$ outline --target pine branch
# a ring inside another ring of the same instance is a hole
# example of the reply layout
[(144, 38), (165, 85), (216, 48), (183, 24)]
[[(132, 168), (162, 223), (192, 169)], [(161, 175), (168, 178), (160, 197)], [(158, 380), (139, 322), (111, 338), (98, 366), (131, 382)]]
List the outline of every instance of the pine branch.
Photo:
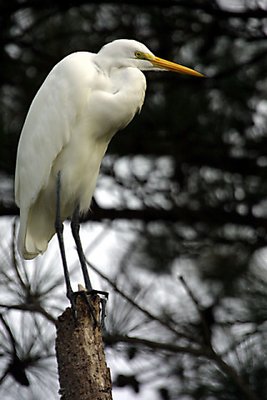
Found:
[(221, 370), (223, 372), (232, 380), (240, 391), (244, 395), (244, 399), (249, 400), (259, 400), (257, 396), (252, 392), (249, 386), (243, 378), (230, 364), (225, 361), (222, 357), (214, 348), (212, 341), (212, 337), (209, 331), (208, 325), (204, 315), (202, 311), (202, 308), (199, 302), (186, 282), (183, 277), (179, 277), (179, 278), (190, 298), (194, 304), (199, 314), (203, 330), (205, 341), (210, 351), (209, 355), (211, 360), (213, 360)]
[(175, 334), (178, 338), (182, 338), (187, 339), (190, 341), (192, 340), (196, 341), (196, 338), (191, 335), (187, 332), (180, 331), (179, 329), (167, 321), (152, 313), (148, 310), (140, 305), (129, 296), (117, 286), (115, 282), (114, 282), (101, 272), (91, 263), (87, 260), (87, 265), (107, 282), (111, 285), (113, 289), (132, 305), (132, 306), (138, 310), (151, 320), (157, 322), (162, 326), (166, 328), (171, 332)]
[(150, 349), (154, 349), (161, 350), (174, 353), (179, 353), (192, 355), (197, 357), (201, 357), (205, 358), (210, 359), (211, 355), (208, 349), (203, 347), (199, 348), (191, 346), (181, 346), (174, 343), (168, 343), (160, 342), (143, 338), (134, 337), (125, 335), (115, 334), (105, 334), (104, 338), (106, 345), (113, 345), (119, 343), (125, 343), (145, 347)]
[[(202, 207), (201, 212), (197, 210), (184, 206), (176, 207), (170, 210), (159, 208), (147, 207), (143, 209), (127, 209), (105, 208), (94, 206), (93, 210), (82, 216), (81, 222), (111, 220), (140, 220), (144, 222), (162, 221), (169, 222), (185, 222), (195, 224), (200, 221), (214, 226), (218, 224), (227, 224), (230, 220), (232, 224), (236, 224), (242, 226), (252, 226), (250, 227), (265, 229), (267, 225), (267, 218), (259, 216), (256, 216), (250, 213), (246, 214), (240, 214), (235, 211), (225, 211), (224, 209), (217, 207)], [(0, 216), (13, 215), (18, 215), (18, 208), (14, 205), (6, 205), (0, 202)]]

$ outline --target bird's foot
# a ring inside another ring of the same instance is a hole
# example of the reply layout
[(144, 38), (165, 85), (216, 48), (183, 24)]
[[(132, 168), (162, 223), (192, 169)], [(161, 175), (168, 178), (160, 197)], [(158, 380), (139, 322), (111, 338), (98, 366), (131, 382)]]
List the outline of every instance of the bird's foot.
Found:
[(91, 301), (95, 296), (99, 295), (101, 307), (100, 324), (101, 329), (104, 329), (104, 322), (106, 314), (106, 304), (108, 299), (109, 293), (105, 291), (96, 290), (92, 290), (88, 291), (80, 286), (78, 291), (76, 292), (67, 293), (67, 297), (69, 298), (74, 319), (77, 323), (78, 319), (77, 308), (76, 304), (78, 295), (80, 296), (88, 307), (88, 311), (94, 323), (94, 327), (98, 326), (98, 318), (96, 317), (94, 308)]
[[(105, 328), (106, 307), (109, 295), (109, 293), (105, 291), (97, 290), (93, 289), (87, 292), (87, 294), (92, 297), (99, 296), (100, 300), (101, 307), (100, 314), (100, 326), (103, 331)], [(97, 320), (94, 314), (94, 318), (93, 316), (96, 326), (97, 324)], [(87, 297), (88, 302), (90, 302), (90, 301)]]
[(100, 299), (101, 310), (100, 311), (100, 326), (103, 332), (105, 329), (105, 325), (106, 309), (106, 305), (108, 300), (109, 294), (108, 292), (104, 291), (93, 290), (93, 296), (98, 295)]

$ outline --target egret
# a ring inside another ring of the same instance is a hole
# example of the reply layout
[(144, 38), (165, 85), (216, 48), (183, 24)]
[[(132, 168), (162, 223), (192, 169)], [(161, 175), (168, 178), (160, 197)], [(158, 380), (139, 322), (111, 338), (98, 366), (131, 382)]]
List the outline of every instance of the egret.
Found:
[(15, 177), (15, 200), (20, 209), (20, 226), (18, 238), (18, 249), (24, 259), (32, 259), (46, 251), (49, 242), (55, 233), (58, 237), (67, 289), (67, 297), (71, 297), (73, 293), (69, 279), (63, 239), (63, 222), (71, 216), (71, 226), (87, 290), (92, 291), (85, 258), (79, 235), (79, 215), (88, 211), (96, 184), (101, 162), (110, 141), (114, 134), (128, 125), (135, 115), (141, 110), (144, 100), (146, 88), (146, 80), (143, 71), (165, 70), (197, 76), (204, 76), (197, 71), (155, 56), (145, 45), (134, 40), (119, 39), (103, 46), (97, 54), (86, 52), (76, 52), (67, 56), (54, 66), (43, 83), (32, 102), (23, 127), (18, 147)]

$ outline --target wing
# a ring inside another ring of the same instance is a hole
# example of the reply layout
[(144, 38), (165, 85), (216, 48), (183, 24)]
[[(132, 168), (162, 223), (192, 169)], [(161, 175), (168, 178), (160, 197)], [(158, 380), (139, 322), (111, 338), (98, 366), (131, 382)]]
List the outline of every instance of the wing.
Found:
[[(54, 161), (61, 150), (69, 141), (73, 130), (72, 130), (75, 120), (84, 97), (83, 93), (85, 90), (84, 80), (86, 79), (88, 90), (88, 76), (90, 73), (90, 65), (93, 54), (82, 52), (69, 55), (55, 66), (46, 79), (34, 98), (25, 121), (22, 131), (18, 147), (15, 177), (15, 199), (18, 206), (22, 208), (28, 208), (36, 199), (41, 189), (46, 187), (51, 169)], [(88, 67), (84, 72), (84, 65)]]
[[(29, 211), (37, 201), (40, 191), (46, 188), (54, 162), (64, 147), (68, 144), (75, 129), (75, 121), (88, 97), (90, 90), (90, 82), (94, 75), (93, 65), (91, 61), (93, 54), (84, 52), (72, 53), (55, 66), (46, 79), (33, 100), (23, 127), (18, 147), (15, 177), (15, 200), (20, 209), (19, 251), (26, 258), (32, 258), (44, 249), (50, 239), (54, 224), (43, 220), (43, 227), (41, 221), (42, 213), (38, 213), (36, 222), (31, 221), (36, 232), (41, 238), (36, 237), (36, 241), (43, 242), (39, 249), (26, 252), (25, 243), (28, 227)], [(29, 243), (32, 235), (30, 232), (27, 239)], [(43, 229), (44, 233), (37, 233)], [(37, 247), (32, 244), (31, 248)], [(31, 238), (33, 243), (35, 238)]]

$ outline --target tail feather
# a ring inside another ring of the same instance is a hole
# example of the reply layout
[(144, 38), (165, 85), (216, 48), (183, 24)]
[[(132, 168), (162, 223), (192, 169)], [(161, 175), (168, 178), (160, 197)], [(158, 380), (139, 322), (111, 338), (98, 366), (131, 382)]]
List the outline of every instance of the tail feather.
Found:
[(49, 242), (55, 232), (54, 220), (48, 213), (42, 212), (34, 206), (29, 209), (20, 209), (20, 226), (18, 240), (18, 247), (20, 255), (25, 259), (28, 260), (32, 259), (46, 251)]

